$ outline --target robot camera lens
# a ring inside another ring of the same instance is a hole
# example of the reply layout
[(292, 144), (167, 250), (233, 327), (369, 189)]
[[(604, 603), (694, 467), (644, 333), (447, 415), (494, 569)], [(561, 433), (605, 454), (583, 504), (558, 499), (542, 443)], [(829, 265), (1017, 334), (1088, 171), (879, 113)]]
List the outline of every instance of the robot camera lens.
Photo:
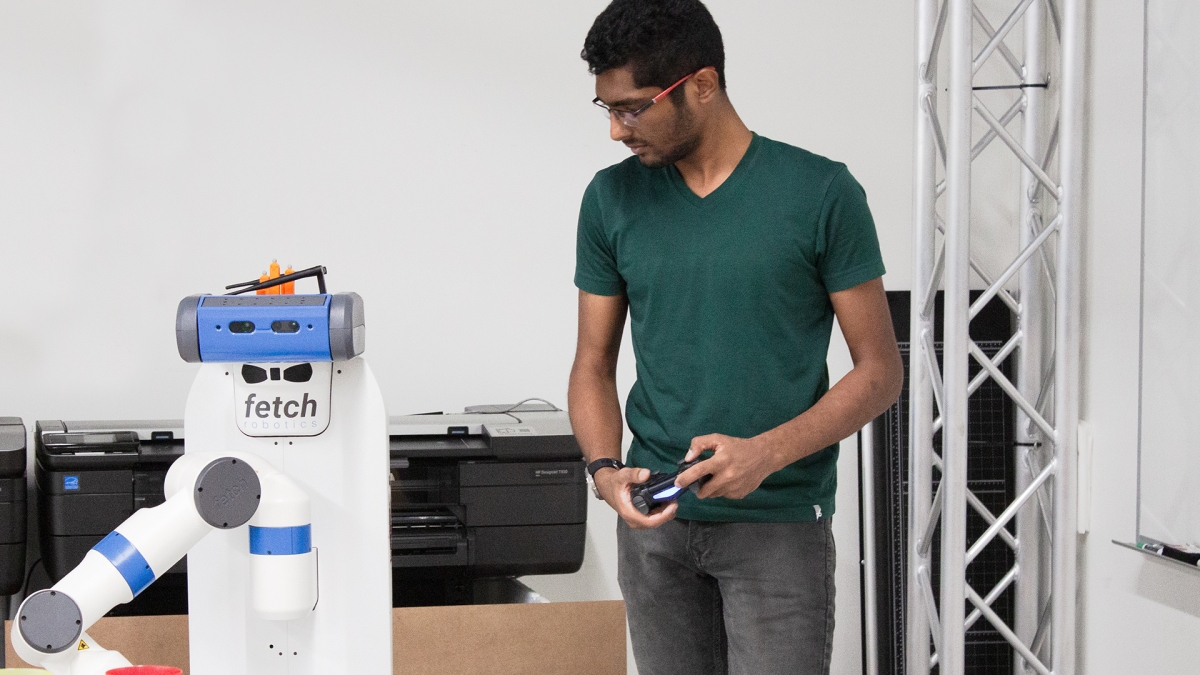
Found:
[(253, 333), (255, 330), (255, 326), (253, 322), (249, 321), (234, 321), (229, 323), (229, 329), (231, 333), (246, 334)]
[(272, 330), (277, 333), (297, 333), (300, 329), (299, 322), (287, 320), (279, 320), (272, 323)]

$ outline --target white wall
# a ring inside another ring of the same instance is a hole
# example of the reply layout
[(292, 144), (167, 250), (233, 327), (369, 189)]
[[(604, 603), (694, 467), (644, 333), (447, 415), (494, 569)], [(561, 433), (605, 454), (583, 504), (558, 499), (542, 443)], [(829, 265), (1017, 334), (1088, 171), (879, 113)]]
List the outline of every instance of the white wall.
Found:
[[(0, 4), (0, 276), (7, 289), (0, 307), (0, 414), (35, 419), (179, 417), (195, 368), (178, 360), (171, 334), (175, 305), (183, 296), (256, 276), (272, 258), (298, 266), (327, 265), (331, 290), (357, 290), (367, 301), (369, 357), (393, 414), (541, 396), (563, 404), (574, 340), (573, 229), (582, 190), (595, 171), (626, 156), (591, 105), (592, 81), (578, 55), (584, 35), (604, 0), (491, 2), (44, 2), (13, 0)], [(889, 288), (907, 288), (910, 253), (912, 8), (909, 3), (716, 0), (708, 3), (725, 34), (730, 95), (752, 130), (846, 162), (868, 192), (882, 240)], [(836, 674), (860, 672), (854, 445), (848, 444), (840, 468)], [(531, 581), (553, 600), (617, 597), (611, 512), (592, 508), (585, 568), (574, 576)], [(619, 370), (623, 391), (633, 383), (629, 348)], [(834, 376), (849, 368), (844, 346), (831, 363)]]
[(1161, 672), (1195, 672), (1200, 632), (1200, 575), (1168, 567), (1136, 552), (1116, 547), (1110, 540), (1133, 541), (1135, 531), (1138, 424), (1138, 341), (1141, 169), (1143, 9), (1141, 2), (1092, 2), (1089, 118), (1087, 172), (1088, 205), (1085, 252), (1083, 321), (1084, 325), (1082, 418), (1091, 424), (1095, 435), (1091, 530), (1080, 545), (1080, 673), (1103, 675)]

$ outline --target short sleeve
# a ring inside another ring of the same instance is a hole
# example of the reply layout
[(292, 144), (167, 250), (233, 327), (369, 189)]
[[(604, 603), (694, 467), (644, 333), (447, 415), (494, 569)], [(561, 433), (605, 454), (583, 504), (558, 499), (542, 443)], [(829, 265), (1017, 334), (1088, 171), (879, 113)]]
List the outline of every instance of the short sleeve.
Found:
[(625, 284), (618, 271), (616, 256), (604, 226), (603, 216), (595, 180), (585, 190), (580, 211), (577, 234), (577, 257), (574, 281), (577, 288), (591, 294), (606, 296), (615, 296), (624, 292)]
[(818, 232), (818, 270), (826, 290), (831, 293), (845, 290), (882, 276), (885, 272), (874, 222), (867, 203), (865, 191), (843, 165), (830, 181), (825, 195)]

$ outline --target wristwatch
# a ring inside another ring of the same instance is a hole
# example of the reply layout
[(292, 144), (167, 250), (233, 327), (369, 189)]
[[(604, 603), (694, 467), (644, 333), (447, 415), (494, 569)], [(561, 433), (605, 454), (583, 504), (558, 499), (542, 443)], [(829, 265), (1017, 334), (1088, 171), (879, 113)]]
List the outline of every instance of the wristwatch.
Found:
[(587, 481), (591, 488), (593, 495), (598, 499), (602, 499), (594, 480), (594, 476), (597, 471), (603, 468), (612, 468), (618, 470), (625, 468), (625, 466), (620, 460), (606, 457), (595, 460), (587, 465)]

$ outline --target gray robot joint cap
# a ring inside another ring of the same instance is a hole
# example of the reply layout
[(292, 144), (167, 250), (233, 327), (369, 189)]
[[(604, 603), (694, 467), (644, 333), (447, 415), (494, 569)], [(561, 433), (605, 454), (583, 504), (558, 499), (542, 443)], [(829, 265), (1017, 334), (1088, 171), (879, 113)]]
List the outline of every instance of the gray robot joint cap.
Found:
[(205, 522), (217, 529), (232, 529), (247, 523), (257, 510), (261, 495), (261, 485), (256, 473), (248, 463), (231, 457), (222, 457), (211, 462), (201, 470), (195, 482), (194, 493), (195, 504), (198, 512)]
[(21, 634), (26, 643), (39, 652), (50, 654), (58, 653), (74, 647), (82, 632), (82, 614), (76, 602), (66, 594), (52, 589), (45, 589), (36, 592), (28, 597), (21, 605), (19, 611), (19, 622)]

